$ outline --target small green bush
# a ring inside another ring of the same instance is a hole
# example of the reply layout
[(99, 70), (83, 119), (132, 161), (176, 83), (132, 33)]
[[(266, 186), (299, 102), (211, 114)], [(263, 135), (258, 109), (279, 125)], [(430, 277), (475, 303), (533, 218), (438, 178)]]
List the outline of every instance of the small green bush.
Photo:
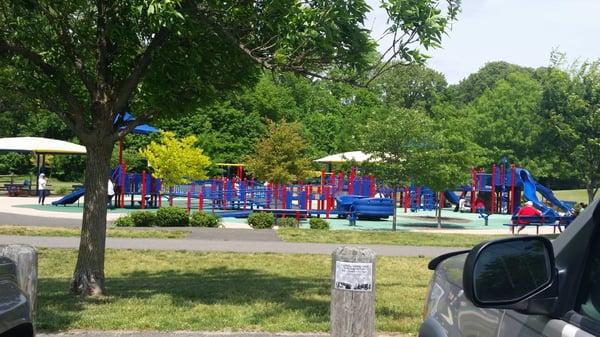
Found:
[(55, 189), (55, 194), (60, 195), (65, 195), (70, 192), (70, 189), (66, 186), (60, 186)]
[(134, 222), (131, 216), (129, 215), (123, 215), (116, 219), (113, 223), (114, 226), (119, 227), (134, 227)]
[(309, 221), (310, 228), (313, 229), (329, 229), (329, 224), (326, 220), (319, 218), (311, 218)]
[(156, 213), (156, 218), (154, 222), (155, 226), (162, 227), (181, 227), (189, 225), (189, 217), (183, 208), (173, 207), (165, 207), (159, 209)]
[(252, 213), (248, 218), (248, 224), (252, 227), (256, 229), (259, 229), (272, 228), (274, 223), (274, 217), (272, 213), (271, 213), (255, 212), (257, 213)]
[(129, 214), (129, 215), (132, 219), (135, 227), (149, 227), (154, 226), (154, 224), (156, 220), (156, 213), (152, 211), (134, 211)]
[(277, 220), (277, 225), (280, 227), (298, 227), (298, 223), (296, 219), (292, 217), (285, 217), (287, 218), (282, 218)]
[(220, 218), (213, 214), (200, 211), (192, 214), (190, 221), (190, 226), (195, 227), (210, 227), (215, 228), (219, 226), (221, 222)]

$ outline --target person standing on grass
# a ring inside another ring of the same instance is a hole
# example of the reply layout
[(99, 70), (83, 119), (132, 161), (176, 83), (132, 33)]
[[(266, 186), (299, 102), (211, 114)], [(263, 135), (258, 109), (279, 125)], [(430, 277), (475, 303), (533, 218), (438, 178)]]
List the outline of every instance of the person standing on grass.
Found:
[(530, 220), (526, 219), (522, 219), (519, 217), (525, 217), (540, 216), (542, 215), (540, 211), (533, 207), (533, 202), (531, 201), (527, 201), (523, 207), (518, 210), (517, 216), (520, 218), (516, 221), (518, 225), (521, 225), (517, 231), (517, 234), (526, 227), (526, 225), (530, 224)]
[(44, 205), (47, 187), (47, 180), (44, 173), (39, 174), (38, 183), (38, 204)]

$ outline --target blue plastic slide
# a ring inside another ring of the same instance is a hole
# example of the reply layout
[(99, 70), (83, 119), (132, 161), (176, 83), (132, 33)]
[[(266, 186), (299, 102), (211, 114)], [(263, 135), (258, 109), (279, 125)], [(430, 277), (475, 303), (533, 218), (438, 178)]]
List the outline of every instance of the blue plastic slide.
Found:
[(77, 201), (85, 194), (85, 188), (81, 188), (71, 193), (56, 201), (52, 202), (52, 204), (56, 206), (59, 205), (63, 205), (72, 204)]
[(452, 191), (448, 190), (444, 192), (444, 194), (447, 200), (453, 204), (458, 204), (460, 200), (460, 196), (455, 193)]
[(523, 183), (523, 192), (526, 199), (532, 202), (537, 209), (541, 211), (544, 216), (552, 216), (557, 217), (560, 215), (555, 211), (548, 207), (537, 198), (536, 192), (538, 192), (551, 203), (566, 212), (571, 212), (571, 207), (565, 203), (564, 203), (555, 197), (553, 192), (548, 188), (535, 181), (529, 172), (524, 169), (517, 169), (517, 174), (519, 174)]

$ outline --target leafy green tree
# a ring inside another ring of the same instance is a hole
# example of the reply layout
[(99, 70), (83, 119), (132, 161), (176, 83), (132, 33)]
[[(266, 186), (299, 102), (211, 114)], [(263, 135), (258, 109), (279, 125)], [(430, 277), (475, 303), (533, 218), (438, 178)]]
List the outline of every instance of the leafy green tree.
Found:
[(196, 136), (188, 136), (182, 139), (178, 139), (173, 132), (162, 132), (160, 142), (151, 142), (147, 147), (140, 151), (142, 156), (148, 160), (148, 166), (152, 168), (154, 176), (160, 178), (163, 185), (170, 187), (175, 185), (188, 183), (196, 179), (203, 179), (207, 178), (207, 170), (211, 164), (209, 157), (203, 154), (203, 150), (199, 148), (195, 147), (197, 140)]
[(487, 63), (475, 73), (471, 74), (457, 85), (450, 86), (449, 91), (449, 98), (458, 105), (468, 104), (484, 94), (486, 90), (494, 88), (499, 80), (507, 80), (508, 76), (514, 73), (521, 73), (525, 75), (531, 75), (535, 72), (532, 68), (524, 67), (501, 61)]
[(384, 104), (400, 108), (413, 109), (419, 109), (431, 114), (433, 106), (437, 104), (442, 98), (447, 85), (444, 75), (434, 70), (418, 64), (413, 64), (394, 68), (383, 74), (374, 82), (374, 86), (379, 90)]
[(305, 177), (310, 169), (310, 159), (307, 155), (307, 145), (301, 133), (301, 125), (296, 122), (290, 123), (283, 121), (277, 124), (272, 122), (268, 123), (268, 130), (267, 135), (256, 144), (254, 154), (247, 157), (246, 160), (248, 171), (258, 178), (265, 181), (282, 184), (288, 183), (294, 179), (301, 179)]
[[(153, 118), (194, 111), (199, 107), (255, 81), (260, 73), (260, 67), (275, 71), (289, 71), (315, 78), (331, 77), (328, 69), (343, 69), (342, 75), (387, 68), (371, 65), (368, 57), (376, 48), (363, 24), (369, 8), (364, 0), (348, 2), (344, 0), (231, 2), (179, 0), (94, 1), (46, 1), (0, 0), (0, 82), (8, 83), (11, 94), (19, 92), (38, 102), (58, 116), (87, 149), (85, 176), (86, 195), (79, 252), (71, 286), (72, 291), (79, 294), (102, 294), (104, 290), (104, 255), (106, 235), (106, 192), (113, 144), (122, 134)], [(450, 21), (457, 16), (460, 0), (448, 0), (444, 12), (439, 3), (429, 0), (404, 1), (382, 0), (381, 4), (390, 17), (387, 33), (394, 37), (393, 46), (382, 60), (397, 59), (410, 63), (424, 61), (420, 49), (438, 47)], [(135, 112), (137, 119), (118, 127), (113, 126), (116, 116), (125, 111)]]
[(260, 116), (256, 112), (245, 109), (240, 97), (232, 97), (229, 99), (214, 103), (206, 107), (199, 108), (195, 114), (178, 118), (163, 120), (157, 124), (163, 129), (173, 131), (180, 137), (194, 135), (198, 137), (198, 146), (204, 149), (205, 153), (212, 158), (214, 163), (240, 163), (246, 155), (251, 153), (256, 142), (263, 134), (265, 130), (265, 125)]
[(535, 156), (536, 150), (534, 144), (542, 129), (542, 120), (539, 115), (539, 106), (542, 95), (542, 89), (539, 83), (526, 73), (515, 72), (502, 79), (497, 81), (495, 86), (488, 90), (468, 106), (462, 110), (463, 118), (472, 120), (472, 127), (463, 131), (466, 134), (470, 133), (474, 135), (475, 142), (486, 150), (486, 157), (493, 162), (504, 156), (513, 162), (523, 163), (535, 172), (540, 173), (541, 168), (536, 166)]
[(550, 153), (547, 157), (553, 157), (557, 166), (568, 167), (570, 172), (586, 186), (589, 203), (593, 201), (600, 186), (600, 173), (598, 169), (600, 165), (600, 61), (577, 63), (573, 64), (568, 72), (561, 69), (561, 57), (552, 66), (540, 72), (544, 88), (544, 98), (542, 104), (542, 113), (547, 121), (548, 128), (540, 142), (544, 144)]
[[(435, 191), (440, 192), (464, 183), (468, 177), (470, 167), (477, 161), (478, 147), (472, 142), (470, 138), (462, 134), (463, 125), (459, 124), (459, 119), (440, 121), (435, 120), (422, 111), (413, 109), (394, 109), (388, 115), (382, 114), (380, 119), (371, 119), (364, 130), (364, 149), (368, 152), (373, 154), (374, 160), (371, 164), (371, 168), (382, 182), (395, 189), (400, 186), (405, 186), (410, 183), (429, 186)], [(394, 214), (393, 228), (396, 229), (396, 208)], [(438, 212), (438, 223), (441, 227), (440, 211)], [(444, 129), (440, 129), (440, 125), (446, 125)]]

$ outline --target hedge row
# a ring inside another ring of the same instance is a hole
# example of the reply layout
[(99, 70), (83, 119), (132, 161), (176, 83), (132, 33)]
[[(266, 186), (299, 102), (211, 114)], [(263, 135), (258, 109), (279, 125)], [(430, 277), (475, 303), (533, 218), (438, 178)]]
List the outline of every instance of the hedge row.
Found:
[[(213, 214), (200, 211), (192, 213), (190, 217), (183, 208), (173, 207), (166, 207), (158, 209), (156, 212), (148, 211), (134, 211), (115, 220), (114, 225), (118, 227), (149, 227), (153, 226), (162, 227), (184, 227), (188, 226), (197, 227), (219, 227), (221, 224), (221, 219)], [(272, 228), (275, 223), (274, 215), (271, 213), (256, 212), (251, 214), (248, 218), (248, 223), (252, 228), (259, 229)], [(326, 220), (319, 218), (310, 218), (309, 223), (311, 229), (329, 229), (329, 225)], [(276, 220), (279, 227), (298, 227), (298, 223), (295, 218), (289, 217)]]
[(115, 220), (114, 225), (118, 227), (148, 227), (152, 226), (163, 227), (184, 227), (188, 226), (197, 227), (219, 227), (221, 220), (215, 215), (211, 213), (199, 212), (194, 212), (190, 217), (183, 208), (173, 207), (165, 207), (159, 209), (155, 212), (149, 211), (134, 211)]
[[(275, 219), (273, 213), (260, 212), (252, 213), (248, 218), (248, 223), (252, 228), (259, 229), (272, 228), (275, 223)], [(326, 220), (319, 218), (311, 218), (309, 221), (310, 229), (329, 229), (329, 224)], [(296, 219), (292, 217), (283, 218), (277, 219), (277, 225), (280, 227), (298, 227), (298, 223)]]

